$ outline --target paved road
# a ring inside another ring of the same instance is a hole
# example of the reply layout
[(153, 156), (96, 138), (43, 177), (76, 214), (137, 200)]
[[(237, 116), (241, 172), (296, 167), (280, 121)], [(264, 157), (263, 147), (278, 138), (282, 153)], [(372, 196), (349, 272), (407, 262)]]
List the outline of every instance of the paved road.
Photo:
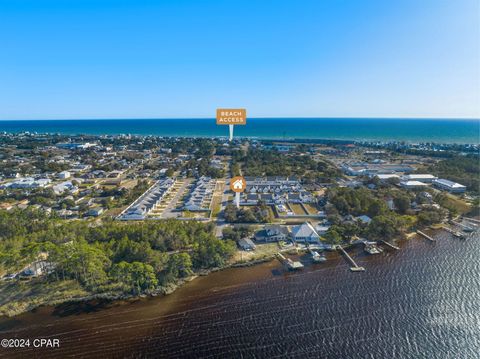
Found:
[(174, 211), (177, 206), (178, 201), (180, 200), (185, 193), (185, 191), (190, 184), (191, 184), (192, 180), (187, 178), (188, 179), (184, 179), (184, 184), (180, 187), (175, 196), (166, 207), (161, 215), (161, 218), (175, 218), (180, 216), (182, 212), (176, 212)]
[(219, 238), (223, 236), (222, 235), (223, 229), (230, 225), (225, 222), (224, 213), (225, 208), (228, 203), (228, 196), (230, 192), (229, 185), (231, 177), (230, 176), (230, 169), (231, 163), (227, 162), (226, 170), (227, 176), (225, 179), (224, 189), (223, 190), (221, 204), (221, 208), (220, 212), (217, 217), (216, 222), (215, 236)]

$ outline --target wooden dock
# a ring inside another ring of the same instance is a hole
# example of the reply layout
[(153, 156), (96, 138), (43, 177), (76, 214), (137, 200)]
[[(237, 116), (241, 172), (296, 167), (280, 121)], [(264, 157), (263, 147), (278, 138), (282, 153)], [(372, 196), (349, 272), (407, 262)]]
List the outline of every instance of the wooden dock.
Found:
[(350, 263), (352, 266), (350, 269), (350, 271), (355, 272), (361, 272), (365, 271), (365, 268), (357, 265), (356, 263), (351, 257), (343, 248), (341, 245), (337, 246)]
[(433, 242), (437, 242), (435, 241), (437, 240), (429, 236), (423, 232), (418, 230), (416, 233)]
[(296, 270), (303, 269), (303, 267), (304, 267), (302, 263), (298, 261), (293, 261), (289, 258), (287, 258), (280, 253), (277, 253), (277, 257), (282, 264), (289, 270)]
[(472, 218), (467, 217), (463, 217), (463, 219), (477, 224), (480, 224), (480, 220), (479, 220)]
[(469, 232), (473, 232), (474, 230), (475, 229), (471, 227), (459, 222), (454, 221), (450, 221), (455, 225), (461, 227), (464, 231)]
[(450, 228), (446, 226), (442, 226), (442, 230), (443, 229), (448, 232), (452, 234), (454, 236), (458, 238), (465, 239), (465, 236), (463, 234), (453, 230)]
[(392, 244), (384, 240), (380, 240), (380, 242), (381, 242), (389, 247), (393, 249), (397, 250), (401, 249), (399, 247)]

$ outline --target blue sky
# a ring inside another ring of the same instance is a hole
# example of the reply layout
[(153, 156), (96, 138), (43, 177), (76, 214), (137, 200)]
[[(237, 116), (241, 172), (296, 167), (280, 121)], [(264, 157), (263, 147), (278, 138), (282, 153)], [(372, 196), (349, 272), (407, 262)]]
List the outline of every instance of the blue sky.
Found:
[(300, 116), (311, 117), (480, 117), (480, 2), (476, 0), (256, 0), (175, 1), (107, 0), (0, 0), (0, 119), (214, 117), (216, 107), (246, 107), (250, 117)]

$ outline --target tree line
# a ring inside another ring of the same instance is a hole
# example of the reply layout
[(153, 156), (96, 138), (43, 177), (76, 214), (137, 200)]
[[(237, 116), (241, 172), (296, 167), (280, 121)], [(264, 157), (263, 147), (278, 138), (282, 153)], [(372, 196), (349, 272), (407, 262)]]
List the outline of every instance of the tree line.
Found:
[(109, 220), (98, 223), (83, 221), (64, 221), (35, 210), (0, 211), (0, 268), (3, 273), (14, 273), (37, 259), (40, 253), (46, 253), (53, 270), (46, 280), (57, 280), (74, 279), (90, 291), (119, 290), (126, 293), (137, 293), (152, 290), (161, 285), (167, 285), (196, 271), (224, 265), (226, 261), (235, 251), (235, 244), (231, 241), (225, 241), (215, 238), (212, 226), (192, 221), (185, 222), (174, 220), (127, 223)]
[[(419, 197), (397, 189), (383, 189), (379, 191), (375, 191), (364, 188), (354, 189), (344, 187), (329, 189), (327, 193), (328, 203), (326, 208), (329, 221), (333, 224), (324, 236), (330, 243), (339, 243), (345, 240), (351, 240), (354, 236), (361, 237), (366, 237), (372, 240), (391, 240), (402, 235), (406, 231), (416, 226), (426, 226), (441, 222), (447, 214), (444, 209), (428, 206), (418, 211), (411, 210), (411, 203), (415, 200), (419, 201)], [(363, 222), (354, 218), (363, 215), (370, 217), (371, 222)], [(386, 200), (391, 199), (393, 203), (393, 210), (388, 207)]]

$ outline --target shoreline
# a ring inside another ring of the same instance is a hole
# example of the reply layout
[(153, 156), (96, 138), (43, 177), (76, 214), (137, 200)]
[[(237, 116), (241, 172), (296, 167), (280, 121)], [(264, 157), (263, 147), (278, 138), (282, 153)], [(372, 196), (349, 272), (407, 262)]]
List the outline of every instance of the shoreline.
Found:
[[(259, 136), (242, 136), (236, 135), (234, 140), (270, 141), (275, 142), (297, 144), (313, 144), (336, 145), (372, 143), (377, 143), (383, 145), (395, 143), (406, 143), (411, 145), (426, 142), (402, 139), (384, 138), (362, 138), (361, 140), (350, 138), (336, 138), (314, 137), (291, 137), (273, 136), (269, 137)], [(151, 134), (131, 133), (123, 133), (121, 132), (105, 135), (90, 133), (50, 132), (41, 132), (33, 131), (32, 134), (40, 136), (72, 136), (76, 137), (89, 136), (95, 137), (99, 136), (116, 137), (124, 136), (143, 137), (157, 137), (167, 139), (181, 138), (184, 139), (221, 139), (228, 140), (228, 136), (222, 135), (186, 135), (182, 134), (170, 135)], [(431, 140), (427, 141), (433, 145), (444, 145), (479, 146), (480, 142), (446, 141)], [(0, 134), (4, 133), (8, 135), (17, 135), (31, 131), (23, 131), (9, 132), (0, 130)]]
[[(303, 143), (314, 144), (338, 145), (356, 143), (369, 143), (369, 142), (382, 144), (399, 143), (415, 144), (423, 142), (421, 141), (408, 140), (400, 138), (395, 139), (393, 138), (363, 138), (360, 140), (352, 138), (336, 138), (314, 137), (291, 137), (273, 136), (269, 137), (261, 136), (242, 136), (236, 135), (234, 140), (271, 141), (285, 143), (301, 144)], [(104, 135), (92, 133), (48, 132), (41, 132), (33, 131), (32, 134), (40, 136), (75, 136), (73, 137), (90, 136), (96, 137), (98, 136), (117, 137), (129, 135), (135, 137), (156, 137), (168, 139), (178, 138), (187, 139), (221, 139), (228, 140), (228, 136), (222, 135), (191, 135), (183, 134), (169, 135), (153, 134), (131, 133), (120, 132)], [(480, 145), (480, 142), (445, 141), (432, 140), (428, 142), (434, 145), (451, 145), (474, 146)], [(9, 135), (17, 135), (31, 131), (20, 131), (10, 132), (0, 129), (0, 134), (5, 133)]]
[[(122, 356), (138, 353), (161, 357), (179, 357), (178, 344), (181, 343), (184, 355), (205, 354), (227, 335), (235, 347), (241, 347), (249, 339), (259, 337), (269, 339), (269, 344), (280, 346), (288, 339), (293, 348), (297, 348), (297, 338), (303, 338), (302, 347), (326, 338), (328, 342), (321, 355), (343, 358), (348, 357), (350, 346), (340, 353), (336, 342), (351, 337), (354, 349), (358, 339), (368, 340), (378, 334), (377, 327), (358, 328), (358, 323), (371, 324), (362, 320), (374, 305), (378, 308), (375, 312), (381, 327), (386, 328), (386, 338), (373, 349), (380, 357), (392, 355), (390, 343), (403, 329), (416, 334), (417, 329), (425, 336), (415, 338), (416, 342), (423, 343), (433, 336), (440, 345), (451, 337), (447, 326), (440, 339), (436, 337), (438, 326), (430, 323), (438, 312), (431, 312), (431, 296), (424, 295), (434, 289), (443, 300), (440, 306), (452, 308), (464, 327), (471, 327), (475, 322), (475, 302), (468, 301), (470, 292), (458, 291), (458, 285), (465, 282), (465, 272), (473, 290), (477, 288), (475, 261), (478, 257), (477, 240), (459, 242), (447, 233), (440, 230), (436, 244), (420, 238), (411, 240), (399, 239), (400, 251), (387, 250), (387, 255), (369, 256), (359, 247), (351, 252), (367, 269), (364, 275), (351, 273), (344, 258), (334, 253), (325, 264), (306, 266), (304, 271), (295, 273), (279, 272), (280, 266), (276, 261), (241, 269), (227, 269), (196, 280), (168, 296), (116, 302), (99, 301), (44, 308), (14, 318), (1, 320), (4, 337), (36, 337), (39, 333), (46, 338), (60, 338), (61, 344), (59, 351), (52, 352), (51, 356)], [(280, 335), (271, 335), (270, 325), (277, 322), (280, 314), (282, 323)], [(22, 358), (33, 352), (27, 349), (10, 352), (15, 357)], [(419, 351), (402, 352), (406, 358), (421, 356)], [(414, 310), (410, 321), (405, 322), (405, 309)], [(238, 352), (227, 348), (223, 356), (238, 356)], [(256, 347), (248, 347), (244, 353), (247, 357), (254, 352)], [(363, 349), (362, 357), (373, 351), (372, 347)], [(205, 348), (201, 344), (211, 339), (213, 344)], [(449, 269), (458, 265), (460, 269), (449, 274)], [(466, 333), (454, 331), (460, 340)], [(339, 331), (335, 328), (345, 323), (345, 330)], [(314, 331), (319, 335), (303, 337)], [(445, 299), (445, 289), (449, 293)]]
[(234, 262), (221, 267), (217, 267), (201, 270), (188, 277), (179, 279), (172, 283), (159, 287), (153, 291), (147, 293), (135, 294), (124, 294), (109, 292), (97, 293), (93, 293), (89, 295), (79, 297), (65, 298), (39, 304), (35, 304), (27, 305), (20, 310), (14, 311), (6, 311), (0, 315), (0, 319), (10, 319), (25, 313), (31, 312), (42, 307), (55, 307), (63, 304), (76, 303), (86, 303), (97, 300), (104, 300), (110, 302), (130, 301), (142, 298), (151, 298), (164, 296), (168, 296), (186, 284), (200, 277), (208, 276), (209, 274), (232, 268), (236, 268), (249, 267), (264, 263), (269, 262), (275, 258), (275, 256), (267, 256), (266, 258), (254, 259), (244, 262)]
[[(477, 138), (470, 133), (477, 131), (480, 124), (480, 119), (473, 119), (397, 118), (359, 118), (343, 117), (333, 118), (325, 117), (277, 118), (269, 117), (267, 118), (249, 118), (248, 127), (237, 131), (235, 138), (256, 140), (293, 142), (297, 141), (334, 143), (371, 142), (387, 143), (402, 142), (412, 144), (424, 142), (447, 145), (480, 145)], [(119, 136), (128, 134), (135, 136), (153, 136), (165, 138), (215, 138), (219, 139), (228, 138), (227, 133), (215, 125), (214, 119), (205, 118), (189, 119), (163, 119), (121, 119), (118, 126), (108, 126), (111, 132), (105, 135), (105, 125), (112, 123), (117, 123), (117, 119), (78, 119), (0, 120), (0, 133), (15, 135), (23, 133), (42, 135), (89, 136)], [(339, 131), (338, 126), (343, 123), (358, 125), (358, 129), (352, 132)], [(175, 129), (171, 122), (180, 120), (194, 127), (196, 131), (188, 130), (183, 127)], [(410, 124), (416, 122), (423, 126), (423, 132), (418, 135), (411, 132)], [(386, 121), (392, 121), (399, 131), (392, 130), (385, 132), (384, 125)], [(455, 139), (444, 133), (452, 133), (452, 128), (460, 130)], [(274, 131), (269, 130), (270, 123), (275, 121), (280, 126)], [(304, 124), (305, 130), (299, 131), (298, 126)], [(372, 131), (361, 130), (366, 126), (370, 126)]]
[[(100, 293), (93, 293), (89, 295), (78, 297), (60, 299), (35, 305), (26, 305), (22, 310), (7, 312), (0, 315), (0, 319), (5, 318), (11, 319), (22, 314), (28, 313), (42, 307), (54, 307), (65, 304), (76, 304), (86, 303), (97, 300), (103, 300), (111, 303), (124, 301), (127, 302), (143, 298), (165, 297), (170, 295), (188, 283), (200, 277), (205, 277), (210, 274), (228, 269), (250, 267), (269, 262), (276, 258), (275, 254), (270, 255), (265, 254), (260, 258), (253, 258), (249, 260), (238, 260), (220, 267), (215, 267), (208, 269), (202, 269), (188, 277), (177, 279), (175, 282), (159, 287), (153, 291), (139, 294), (124, 294), (108, 292)], [(287, 248), (279, 248), (278, 253), (287, 253), (293, 255), (297, 255), (308, 251), (304, 248)], [(415, 236), (417, 232), (410, 232), (405, 234), (405, 239), (409, 240)], [(400, 238), (394, 238), (393, 243), (397, 242)], [(350, 244), (345, 248), (350, 248), (354, 245)], [(335, 249), (330, 252), (337, 252)]]
[[(31, 304), (25, 306), (19, 310), (4, 311), (4, 313), (0, 315), (0, 319), (5, 318), (10, 319), (25, 313), (31, 312), (42, 307), (55, 307), (63, 304), (74, 303), (86, 303), (97, 300), (104, 300), (112, 303), (124, 301), (126, 302), (144, 298), (150, 298), (168, 296), (188, 283), (193, 281), (198, 278), (207, 276), (212, 273), (234, 268), (252, 267), (264, 263), (269, 262), (275, 259), (276, 254), (263, 254), (262, 257), (252, 258), (248, 260), (238, 259), (221, 267), (215, 267), (208, 269), (202, 269), (188, 277), (177, 279), (175, 282), (159, 287), (153, 291), (139, 294), (129, 294), (109, 292), (97, 293), (92, 293), (88, 295), (76, 297), (59, 299), (39, 304)], [(279, 248), (274, 252), (284, 253), (288, 253), (293, 255), (306, 252), (306, 248), (290, 248)], [(417, 235), (416, 231), (404, 233), (403, 239), (409, 241)], [(391, 241), (395, 243), (403, 238), (395, 238)], [(351, 248), (355, 244), (348, 244), (346, 248)], [(429, 226), (425, 229), (434, 229)]]

